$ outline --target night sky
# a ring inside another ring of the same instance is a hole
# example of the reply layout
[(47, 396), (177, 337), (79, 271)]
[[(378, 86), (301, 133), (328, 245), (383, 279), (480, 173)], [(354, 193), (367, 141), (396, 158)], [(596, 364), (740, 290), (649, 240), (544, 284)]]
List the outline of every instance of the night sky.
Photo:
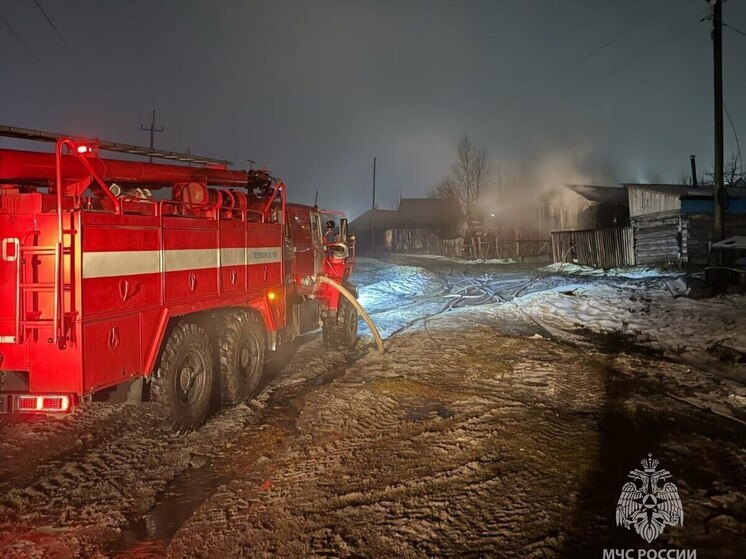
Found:
[[(421, 196), (448, 170), (459, 138), (465, 133), (489, 152), (493, 176), (534, 189), (571, 182), (673, 181), (689, 166), (689, 154), (697, 154), (700, 169), (712, 164), (712, 50), (707, 5), (703, 0), (647, 1), (332, 1), (84, 1), (38, 0), (59, 32), (59, 36), (32, 0), (0, 0), (0, 46), (0, 123), (141, 144), (149, 140), (139, 125), (149, 123), (152, 108), (166, 131), (156, 135), (156, 146), (230, 159), (242, 168), (252, 158), (288, 181), (292, 200), (311, 203), (318, 188), (321, 206), (338, 207), (354, 216), (369, 207), (373, 155), (378, 157), (379, 207), (394, 207), (399, 196)], [(724, 99), (746, 152), (746, 37), (724, 28)], [(746, 31), (746, 1), (730, 0), (724, 6), (724, 22)], [(726, 157), (736, 149), (732, 129), (725, 118)]]

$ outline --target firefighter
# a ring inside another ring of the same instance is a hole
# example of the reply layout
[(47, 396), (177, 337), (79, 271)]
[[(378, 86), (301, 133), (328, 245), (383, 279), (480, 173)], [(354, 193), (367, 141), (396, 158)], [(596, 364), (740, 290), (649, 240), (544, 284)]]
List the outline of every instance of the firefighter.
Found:
[(338, 238), (335, 232), (335, 224), (334, 220), (328, 220), (326, 223), (326, 231), (324, 234), (324, 240), (326, 244), (329, 244), (337, 241)]

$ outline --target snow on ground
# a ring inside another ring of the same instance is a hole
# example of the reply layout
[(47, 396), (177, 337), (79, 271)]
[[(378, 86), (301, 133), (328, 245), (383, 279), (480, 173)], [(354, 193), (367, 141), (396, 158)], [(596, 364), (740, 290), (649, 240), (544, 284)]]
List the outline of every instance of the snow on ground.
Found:
[[(672, 277), (670, 273), (648, 267), (606, 271), (566, 264), (555, 264), (536, 273), (531, 271), (506, 273), (492, 272), (493, 283), (498, 289), (503, 284), (502, 297), (508, 301), (497, 306), (508, 324), (532, 321), (556, 337), (572, 342), (599, 343), (599, 339), (588, 339), (589, 335), (607, 336), (606, 345), (615, 340), (622, 351), (625, 343), (645, 347), (674, 359), (746, 381), (746, 295), (729, 295), (697, 300), (672, 296), (665, 283)], [(432, 313), (442, 309), (461, 277), (444, 273), (435, 273), (418, 267), (387, 264), (368, 259), (359, 259), (361, 284), (377, 279), (361, 289), (361, 303), (368, 308), (385, 337), (415, 316)], [(398, 256), (397, 262), (420, 260)], [(473, 274), (481, 273), (478, 267), (473, 267)]]
[(438, 255), (423, 254), (411, 255), (401, 254), (404, 258), (409, 258), (414, 261), (421, 260), (428, 260), (447, 263), (470, 266), (479, 265), (489, 265), (512, 264), (517, 264), (516, 260), (508, 258), (482, 259), (472, 259), (474, 260), (463, 259)]
[[(601, 547), (636, 547), (640, 541), (614, 524), (614, 508), (627, 473), (651, 450), (674, 475), (686, 512), (686, 529), (667, 529), (658, 541), (663, 547), (696, 548), (700, 557), (715, 549), (718, 557), (744, 557), (738, 538), (746, 529), (745, 387), (700, 369), (637, 353), (635, 344), (695, 356), (697, 347), (713, 346), (712, 360), (732, 355), (722, 348), (742, 348), (743, 300), (731, 296), (699, 302), (670, 297), (657, 277), (625, 278), (505, 271), (489, 282), (507, 302), (447, 309), (446, 305), (464, 276), (360, 258), (353, 280), (361, 286), (361, 298), (387, 339), (383, 357), (366, 351), (370, 335), (361, 340), (358, 355), (325, 352), (317, 335), (305, 338), (277, 353), (263, 391), (248, 404), (217, 412), (200, 430), (183, 438), (164, 434), (149, 407), (87, 405), (61, 420), (45, 419), (0, 426), (0, 557), (278, 557), (430, 557), (453, 556), (518, 557), (568, 557), (586, 549), (601, 557)], [(694, 320), (689, 335), (681, 321)], [(689, 347), (675, 346), (686, 337)]]
[[(678, 362), (744, 383), (746, 379), (746, 296), (731, 295), (699, 300), (673, 297), (665, 286), (669, 273), (653, 269), (631, 269), (624, 277), (619, 270), (592, 275), (582, 268), (577, 276), (570, 267), (560, 275), (547, 273), (545, 267), (539, 275), (523, 274), (515, 278), (515, 273), (489, 276), (496, 287), (505, 286), (506, 302), (488, 305), (447, 310), (448, 321), (465, 327), (488, 320), (496, 333), (508, 335), (543, 335), (587, 348), (598, 348), (611, 353), (653, 352)], [(405, 333), (425, 328), (436, 320), (421, 321), (416, 318), (442, 312), (454, 288), (463, 277), (436, 273), (413, 266), (398, 265), (361, 258), (354, 280), (362, 283), (361, 300), (385, 338), (405, 326)], [(710, 375), (692, 371), (677, 381), (691, 388), (685, 396), (692, 405), (704, 406), (729, 416), (746, 420), (746, 390), (742, 385), (716, 379)], [(519, 296), (510, 298), (517, 290)]]
[[(359, 301), (372, 318), (382, 336), (387, 336), (406, 323), (419, 317), (438, 312), (447, 301), (443, 297), (449, 290), (448, 280), (443, 276), (415, 266), (392, 265), (376, 260), (364, 258), (357, 258), (357, 267), (351, 280), (359, 285)], [(364, 334), (370, 331), (361, 323), (360, 333)]]
[(659, 268), (653, 268), (642, 266), (637, 266), (626, 268), (601, 269), (572, 263), (553, 263), (542, 268), (543, 271), (551, 273), (560, 273), (574, 275), (601, 277), (645, 278), (671, 276), (678, 276), (683, 275), (679, 272), (666, 271)]
[(734, 295), (698, 300), (672, 297), (669, 291), (662, 286), (654, 287), (621, 282), (592, 284), (569, 284), (521, 296), (510, 303), (555, 333), (582, 334), (587, 332), (618, 336), (622, 350), (624, 341), (648, 347), (677, 360), (708, 367), (723, 374), (739, 376), (746, 380), (746, 296)]

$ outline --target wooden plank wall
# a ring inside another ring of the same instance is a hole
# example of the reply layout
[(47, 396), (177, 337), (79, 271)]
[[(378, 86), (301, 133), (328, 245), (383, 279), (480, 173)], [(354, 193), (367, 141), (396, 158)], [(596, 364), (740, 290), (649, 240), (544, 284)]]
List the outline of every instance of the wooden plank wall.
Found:
[(439, 245), (439, 238), (438, 231), (426, 229), (406, 228), (395, 228), (386, 230), (384, 234), (384, 247), (388, 250), (394, 252), (438, 253)]
[(464, 238), (457, 238), (455, 239), (443, 239), (439, 241), (439, 249), (438, 254), (448, 257), (457, 258), (462, 258), (464, 250)]
[(634, 234), (634, 247), (637, 264), (680, 264), (686, 261), (688, 236), (686, 221), (681, 219), (681, 215), (678, 210), (674, 210), (630, 218)]
[(672, 193), (660, 192), (629, 186), (627, 188), (629, 205), (630, 217), (643, 216), (649, 214), (661, 212), (676, 211), (681, 209), (680, 193)]
[[(712, 238), (714, 219), (713, 214), (689, 214), (682, 217), (686, 225), (687, 253), (688, 264), (696, 266), (707, 265), (709, 253), (709, 244)], [(746, 236), (746, 215), (726, 213), (725, 218), (725, 237), (739, 235)]]
[[(707, 264), (714, 219), (712, 214), (682, 214), (678, 211), (670, 211), (631, 218), (634, 235), (635, 258), (638, 264), (672, 264), (698, 267)], [(746, 235), (746, 214), (725, 214), (726, 237), (737, 235)]]
[(551, 232), (553, 262), (574, 261), (580, 264), (605, 269), (635, 265), (636, 261), (635, 256), (633, 231), (631, 227), (618, 227), (609, 229)]

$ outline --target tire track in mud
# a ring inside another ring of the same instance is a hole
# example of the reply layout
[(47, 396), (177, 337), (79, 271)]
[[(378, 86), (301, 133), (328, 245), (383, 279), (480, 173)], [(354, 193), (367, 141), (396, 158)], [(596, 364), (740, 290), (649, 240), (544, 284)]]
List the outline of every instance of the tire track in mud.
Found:
[[(555, 363), (571, 360), (573, 350), (546, 341), (496, 337), (490, 328), (477, 328), (469, 332), (452, 331), (435, 343), (422, 331), (392, 341), (387, 356), (366, 358), (352, 365), (345, 375), (308, 397), (295, 425), (296, 432), (280, 455), (265, 464), (260, 477), (235, 480), (219, 489), (177, 533), (169, 549), (169, 556), (245, 556), (308, 557), (382, 556), (417, 557), (457, 554), (514, 556), (539, 555), (559, 547), (562, 516), (570, 510), (572, 489), (593, 460), (595, 415), (600, 407), (600, 380), (590, 367), (558, 367)], [(545, 362), (535, 363), (536, 350), (547, 353)], [(562, 468), (571, 454), (575, 469)]]

